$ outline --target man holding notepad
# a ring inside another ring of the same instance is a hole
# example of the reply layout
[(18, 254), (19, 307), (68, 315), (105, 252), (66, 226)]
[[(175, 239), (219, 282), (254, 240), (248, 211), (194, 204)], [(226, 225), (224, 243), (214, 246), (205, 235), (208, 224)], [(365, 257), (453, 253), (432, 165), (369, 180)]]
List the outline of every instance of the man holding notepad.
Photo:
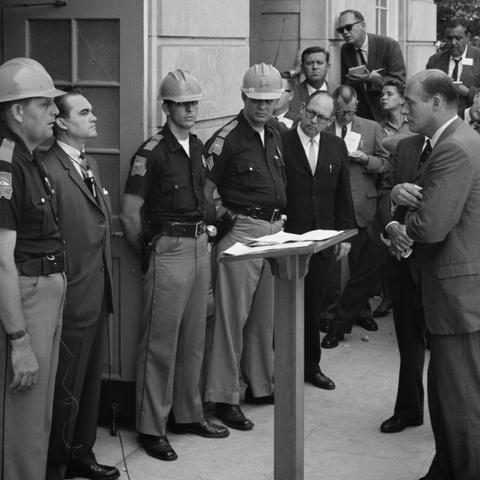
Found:
[(358, 99), (357, 115), (361, 117), (379, 122), (385, 118), (385, 112), (381, 106), (381, 94), (384, 81), (388, 78), (396, 78), (405, 83), (406, 77), (406, 70), (402, 52), (398, 42), (389, 37), (372, 34), (366, 32), (364, 16), (356, 10), (346, 10), (339, 15), (337, 32), (341, 34), (346, 43), (341, 47), (341, 78), (342, 84), (348, 84), (355, 89)]

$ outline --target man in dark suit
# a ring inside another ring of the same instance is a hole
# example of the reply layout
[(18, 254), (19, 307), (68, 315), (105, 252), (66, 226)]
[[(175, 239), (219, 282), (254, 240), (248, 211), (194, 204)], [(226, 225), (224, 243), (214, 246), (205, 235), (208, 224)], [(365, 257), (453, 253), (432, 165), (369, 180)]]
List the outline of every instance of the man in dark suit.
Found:
[[(394, 323), (400, 357), (399, 377), (396, 401), (393, 416), (382, 423), (380, 430), (385, 433), (394, 433), (402, 431), (409, 426), (418, 426), (423, 424), (424, 408), (424, 398), (423, 375), (426, 343), (425, 338), (426, 329), (420, 291), (418, 255), (418, 245), (412, 246), (413, 242), (405, 232), (405, 214), (411, 202), (406, 203), (403, 197), (406, 191), (414, 190), (420, 182), (426, 166), (424, 159), (428, 152), (423, 153), (426, 138), (422, 135), (413, 135), (399, 141), (391, 160), (390, 170), (384, 179), (380, 192), (379, 216), (391, 242), (389, 256), (387, 260), (386, 270), (390, 281)], [(405, 251), (410, 251), (410, 255), (401, 254)], [(421, 202), (414, 201), (419, 206)]]
[[(381, 96), (383, 83), (388, 78), (396, 78), (402, 82), (406, 81), (406, 70), (402, 52), (398, 42), (389, 37), (366, 33), (365, 21), (363, 15), (355, 10), (347, 10), (340, 13), (337, 32), (341, 34), (346, 43), (341, 46), (341, 84), (349, 84), (355, 89), (359, 101), (358, 116), (379, 122), (387, 116), (381, 105)], [(348, 70), (363, 65), (367, 68), (363, 73), (356, 74)]]
[(66, 249), (67, 293), (54, 397), (53, 418), (49, 447), (47, 467), (47, 480), (81, 477), (93, 479), (115, 479), (121, 475), (116, 468), (98, 464), (93, 451), (96, 435), (106, 328), (109, 314), (113, 312), (111, 245), (110, 247), (111, 209), (108, 193), (102, 186), (96, 161), (90, 157), (85, 157), (84, 145), (97, 136), (96, 121), (91, 105), (78, 89), (73, 89), (56, 101), (59, 112), (55, 122), (54, 131), (56, 141), (44, 157), (44, 162), (53, 179), (53, 187), (57, 194), (57, 214)]
[(439, 52), (431, 56), (428, 61), (426, 67), (428, 69), (438, 69), (448, 74), (457, 85), (459, 96), (459, 109), (470, 106), (473, 102), (474, 97), (480, 88), (480, 49), (469, 45), (468, 43), (470, 36), (467, 22), (462, 19), (452, 19), (447, 23), (445, 31), (445, 43), (446, 49)]
[(420, 272), (426, 324), (431, 334), (431, 351), (428, 375), (428, 396), (430, 416), (435, 439), (436, 453), (425, 480), (450, 479), (474, 480), (480, 478), (480, 335), (480, 203), (480, 137), (457, 116), (458, 93), (450, 77), (438, 70), (427, 70), (412, 77), (407, 83), (405, 94), (405, 111), (412, 131), (430, 138), (432, 151), (426, 163), (425, 172), (420, 184), (423, 190), (405, 189), (404, 202), (410, 205), (405, 221), (406, 233), (419, 247)]
[[(352, 228), (353, 218), (348, 161), (348, 154), (345, 144), (340, 138), (322, 131), (333, 122), (336, 104), (331, 94), (327, 92), (315, 92), (303, 107), (301, 120), (296, 128), (282, 134), (287, 182), (287, 199), (285, 231), (300, 234), (316, 229), (341, 230)], [(319, 317), (325, 300), (330, 300), (330, 259), (332, 248), (312, 255), (305, 284), (305, 380), (319, 388), (328, 389), (336, 388), (334, 383), (321, 372), (319, 365), (321, 354), (319, 328)], [(334, 248), (337, 260), (347, 255), (351, 244), (344, 242)]]
[(290, 110), (297, 115), (301, 113), (302, 106), (315, 91), (328, 91), (331, 93), (335, 90), (336, 86), (329, 84), (326, 79), (330, 66), (329, 60), (330, 56), (329, 51), (320, 46), (315, 46), (305, 49), (302, 53), (302, 60), (301, 65), (305, 80), (296, 85), (293, 98), (290, 102)]
[[(383, 136), (379, 124), (356, 116), (358, 102), (355, 91), (351, 86), (344, 85), (337, 88), (333, 95), (337, 102), (336, 121), (325, 130), (346, 139), (349, 150), (349, 166), (355, 226), (359, 232), (352, 240), (352, 246), (348, 257), (350, 270), (350, 276), (343, 292), (338, 299), (334, 299), (332, 306), (328, 309), (329, 317), (333, 318), (330, 330), (321, 342), (324, 348), (335, 348), (346, 333), (350, 333), (355, 322), (367, 330), (372, 331), (378, 330), (378, 326), (371, 316), (371, 310), (368, 303), (369, 297), (380, 278), (387, 251), (379, 236), (380, 230), (375, 220), (378, 194), (375, 183), (377, 174), (386, 172), (388, 168), (388, 153), (382, 145)], [(339, 282), (339, 267), (332, 266), (332, 282)]]

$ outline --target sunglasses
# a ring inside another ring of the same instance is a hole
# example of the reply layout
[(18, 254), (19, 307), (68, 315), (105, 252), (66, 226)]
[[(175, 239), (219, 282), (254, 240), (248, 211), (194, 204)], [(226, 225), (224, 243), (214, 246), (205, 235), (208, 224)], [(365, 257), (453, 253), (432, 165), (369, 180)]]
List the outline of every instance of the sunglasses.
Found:
[(348, 24), (344, 26), (340, 27), (339, 26), (336, 30), (339, 34), (343, 34), (345, 32), (343, 31), (349, 32), (352, 30), (353, 26), (357, 24), (362, 23), (362, 21), (357, 21), (352, 24)]

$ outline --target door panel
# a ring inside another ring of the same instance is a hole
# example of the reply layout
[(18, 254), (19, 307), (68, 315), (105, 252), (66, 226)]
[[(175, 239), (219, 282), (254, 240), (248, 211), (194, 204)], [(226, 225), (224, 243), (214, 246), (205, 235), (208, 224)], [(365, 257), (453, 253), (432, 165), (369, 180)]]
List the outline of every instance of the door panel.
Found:
[[(121, 226), (118, 218), (121, 198), (132, 155), (144, 139), (144, 23), (144, 0), (132, 0), (123, 3), (117, 0), (83, 0), (70, 2), (64, 7), (47, 6), (26, 8), (10, 8), (4, 10), (4, 61), (17, 57), (30, 57), (40, 62), (49, 72), (58, 88), (72, 85), (80, 88), (93, 106), (97, 121), (98, 136), (87, 145), (87, 152), (96, 158), (99, 164), (103, 183), (110, 194), (113, 208), (115, 232), (121, 234)], [(141, 276), (138, 259), (127, 244), (125, 239), (117, 236), (112, 239), (114, 258), (115, 313), (110, 322), (109, 335), (110, 362), (106, 357), (106, 367), (110, 367), (113, 378), (129, 381), (134, 381), (135, 359), (142, 308)], [(24, 0), (10, 0), (21, 6)]]

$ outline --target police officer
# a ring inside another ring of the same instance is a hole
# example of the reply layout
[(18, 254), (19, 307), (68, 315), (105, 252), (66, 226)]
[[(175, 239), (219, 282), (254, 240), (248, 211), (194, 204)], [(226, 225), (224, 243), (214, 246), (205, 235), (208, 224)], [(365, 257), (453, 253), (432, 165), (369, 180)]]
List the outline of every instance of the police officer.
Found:
[[(159, 99), (163, 100), (162, 108), (167, 117), (167, 123), (160, 131), (141, 146), (134, 157), (127, 182), (121, 210), (121, 218), (128, 241), (138, 251), (143, 245), (144, 263), (147, 269), (143, 280), (144, 302), (143, 334), (137, 355), (137, 425), (140, 442), (148, 454), (162, 460), (175, 460), (177, 456), (166, 436), (167, 419), (171, 410), (174, 418), (168, 428), (175, 433), (191, 433), (210, 438), (220, 438), (230, 435), (227, 429), (204, 419), (199, 383), (204, 351), (208, 292), (210, 272), (204, 209), (205, 164), (204, 145), (190, 131), (194, 125), (198, 110), (198, 101), (204, 98), (197, 80), (187, 71), (177, 70), (168, 74), (161, 84)], [(144, 207), (146, 218), (146, 229), (143, 233), (140, 211)]]
[[(281, 138), (277, 131), (267, 123), (283, 91), (280, 74), (273, 66), (262, 63), (251, 67), (243, 77), (242, 96), (244, 107), (237, 117), (215, 133), (207, 143), (207, 203), (213, 197), (209, 194), (217, 187), (222, 203), (217, 214), (218, 220), (222, 225), (229, 224), (231, 228), (215, 247), (217, 253), (225, 250), (237, 242), (244, 242), (246, 237), (257, 237), (278, 232), (282, 229), (281, 210), (286, 206), (285, 177)], [(245, 395), (245, 402), (253, 404), (274, 403), (273, 389), (273, 327), (274, 279), (266, 260), (254, 260), (218, 264), (215, 279), (215, 296), (213, 341), (206, 387), (206, 401), (217, 402), (216, 415), (229, 427), (244, 430), (253, 429), (253, 422), (246, 418), (240, 408), (239, 379), (240, 375), (248, 386)], [(208, 218), (215, 215), (213, 203), (208, 203)], [(213, 256), (212, 266), (217, 259)]]
[(53, 134), (52, 128), (58, 110), (52, 99), (65, 93), (55, 89), (52, 79), (40, 64), (30, 59), (18, 58), (0, 65), (0, 321), (0, 368), (2, 377), (0, 399), (1, 414), (0, 425), (0, 478), (10, 480), (41, 479), (45, 471), (52, 410), (52, 406), (66, 284), (64, 272), (64, 246), (57, 223), (52, 199), (54, 194), (47, 173), (35, 150), (39, 145)]

